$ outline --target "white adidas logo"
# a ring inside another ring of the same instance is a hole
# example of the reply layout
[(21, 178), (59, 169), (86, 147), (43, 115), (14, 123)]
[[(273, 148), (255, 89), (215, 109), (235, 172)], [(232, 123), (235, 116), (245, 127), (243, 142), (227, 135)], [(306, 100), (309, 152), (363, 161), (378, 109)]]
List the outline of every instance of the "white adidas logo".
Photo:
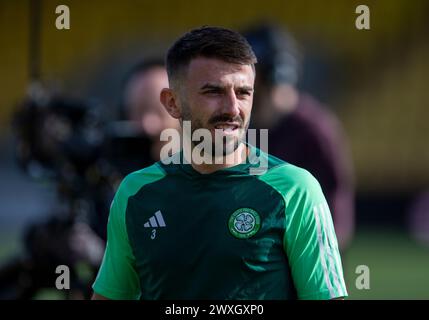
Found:
[(155, 216), (150, 217), (148, 223), (147, 221), (144, 225), (145, 228), (149, 228), (166, 227), (166, 223), (165, 223), (164, 219), (160, 210), (159, 210), (153, 215)]

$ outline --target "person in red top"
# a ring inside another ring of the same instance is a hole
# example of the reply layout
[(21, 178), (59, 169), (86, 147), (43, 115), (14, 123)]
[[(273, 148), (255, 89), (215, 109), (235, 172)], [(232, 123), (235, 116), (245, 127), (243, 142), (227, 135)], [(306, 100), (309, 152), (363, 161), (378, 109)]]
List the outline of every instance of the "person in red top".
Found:
[(261, 25), (243, 32), (258, 58), (257, 71), (258, 76), (255, 90), (253, 120), (249, 127), (259, 129), (268, 128), (268, 149), (269, 153), (290, 163), (306, 169), (312, 173), (320, 183), (332, 212), (334, 224), (340, 248), (344, 251), (353, 236), (355, 219), (354, 208), (354, 191), (352, 163), (343, 129), (335, 115), (309, 94), (301, 92), (296, 87), (300, 70), (300, 58), (295, 40), (287, 31), (272, 25)]

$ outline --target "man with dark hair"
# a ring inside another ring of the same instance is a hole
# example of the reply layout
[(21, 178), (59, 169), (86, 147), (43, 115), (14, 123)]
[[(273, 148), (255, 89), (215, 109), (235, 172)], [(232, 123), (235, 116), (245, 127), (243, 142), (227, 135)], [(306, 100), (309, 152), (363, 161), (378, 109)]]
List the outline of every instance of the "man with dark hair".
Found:
[[(177, 40), (166, 55), (170, 87), (162, 90), (160, 98), (167, 111), (184, 126), (190, 120), (193, 134), (199, 132), (209, 140), (221, 136), (214, 144), (221, 147), (222, 152), (207, 152), (209, 156), (202, 163), (195, 161), (194, 152), (200, 145), (192, 141), (190, 156), (185, 149), (166, 160), (187, 159), (179, 163), (161, 160), (153, 165), (128, 175), (121, 184), (111, 205), (108, 228), (108, 241), (102, 264), (93, 287), (95, 299), (332, 299), (347, 296), (337, 243), (328, 206), (317, 180), (308, 172), (274, 157), (244, 142), (252, 108), (256, 58), (248, 42), (238, 32), (216, 27), (204, 27), (190, 31)], [(252, 174), (257, 164), (255, 159), (264, 160), (266, 171)], [(232, 155), (233, 162), (224, 161)]]

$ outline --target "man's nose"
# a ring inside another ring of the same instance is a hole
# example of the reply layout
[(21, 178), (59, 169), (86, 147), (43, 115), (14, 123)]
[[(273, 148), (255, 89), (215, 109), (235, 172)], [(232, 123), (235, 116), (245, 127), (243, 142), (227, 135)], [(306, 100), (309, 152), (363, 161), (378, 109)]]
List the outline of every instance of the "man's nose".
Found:
[(237, 117), (240, 113), (238, 101), (236, 94), (234, 90), (230, 90), (225, 96), (225, 98), (223, 104), (223, 113), (228, 115), (232, 117), (233, 118)]

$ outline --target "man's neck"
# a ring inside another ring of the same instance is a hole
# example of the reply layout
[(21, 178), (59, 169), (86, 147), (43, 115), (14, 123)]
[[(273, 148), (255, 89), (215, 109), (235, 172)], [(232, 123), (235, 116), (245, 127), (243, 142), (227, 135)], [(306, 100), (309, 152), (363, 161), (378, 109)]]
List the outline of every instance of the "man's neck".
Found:
[(201, 164), (197, 164), (192, 161), (190, 162), (194, 170), (202, 174), (209, 174), (217, 171), (223, 169), (235, 166), (245, 162), (249, 153), (249, 148), (243, 143), (241, 143), (236, 150), (232, 153), (228, 155), (224, 156), (220, 159), (212, 159), (212, 164), (203, 163)]

